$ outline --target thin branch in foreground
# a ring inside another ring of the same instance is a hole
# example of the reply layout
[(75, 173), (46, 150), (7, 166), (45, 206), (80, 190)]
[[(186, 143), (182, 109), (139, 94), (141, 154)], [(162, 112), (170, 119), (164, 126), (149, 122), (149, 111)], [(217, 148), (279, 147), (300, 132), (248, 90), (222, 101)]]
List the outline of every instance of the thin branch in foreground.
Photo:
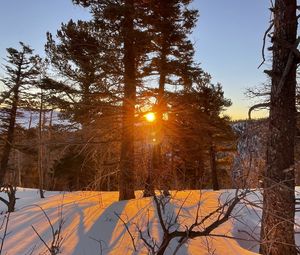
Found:
[(265, 52), (266, 38), (269, 33), (273, 27), (274, 25), (274, 21), (272, 20), (271, 19), (270, 24), (268, 28), (265, 32), (263, 38), (262, 54), (263, 61), (261, 63), (258, 67), (258, 69), (264, 64), (266, 60), (265, 57)]
[(133, 236), (128, 227), (128, 226), (124, 220), (115, 212), (114, 213), (118, 218), (124, 225), (126, 229), (126, 230), (130, 236), (132, 243), (133, 246), (134, 248), (135, 253), (137, 251), (135, 243), (135, 240)]
[(39, 238), (50, 252), (52, 255), (50, 247), (48, 245), (41, 236), (38, 232), (34, 227), (33, 225), (31, 226), (34, 231)]
[[(165, 217), (165, 209), (164, 211), (166, 205), (165, 201), (161, 201), (160, 198), (156, 196), (152, 196), (155, 203), (159, 223), (163, 233), (162, 240), (158, 246), (150, 236), (152, 243), (147, 240), (143, 235), (142, 231), (139, 228), (140, 237), (151, 254), (159, 255), (163, 255), (172, 240), (179, 237), (179, 244), (177, 245), (173, 254), (176, 254), (179, 250), (189, 239), (193, 239), (197, 237), (208, 237), (213, 236), (212, 231), (216, 229), (227, 221), (232, 217), (232, 213), (237, 204), (248, 194), (248, 190), (241, 192), (238, 189), (235, 193), (234, 197), (225, 202), (213, 211), (209, 213), (205, 216), (200, 219), (200, 211), (201, 203), (197, 203), (197, 210), (196, 217), (193, 223), (189, 226), (185, 226), (185, 230), (180, 230), (180, 227), (183, 227), (179, 220), (180, 214), (187, 199), (185, 199), (183, 203), (179, 209), (179, 213), (177, 213), (175, 218), (171, 217), (171, 220)], [(172, 226), (176, 225), (176, 229), (171, 231)], [(198, 230), (200, 226), (202, 230)], [(168, 199), (168, 204), (170, 201)]]
[(3, 237), (1, 239), (0, 254), (1, 255), (2, 253), (3, 248), (6, 236), (7, 236), (8, 225), (10, 216), (10, 212), (6, 215), (8, 216), (5, 216), (4, 220), (6, 219), (5, 227)]
[(52, 237), (51, 245), (49, 246), (46, 242), (38, 232), (33, 225), (31, 226), (34, 231), (39, 238), (43, 243), (51, 255), (56, 255), (60, 253), (60, 251), (63, 239), (61, 236), (62, 229), (64, 222), (64, 221), (62, 218), (62, 212), (60, 213), (61, 217), (59, 221), (59, 224), (58, 229), (55, 230), (51, 221), (49, 217), (45, 211), (41, 206), (37, 205), (32, 205), (40, 208), (47, 220), (51, 229)]

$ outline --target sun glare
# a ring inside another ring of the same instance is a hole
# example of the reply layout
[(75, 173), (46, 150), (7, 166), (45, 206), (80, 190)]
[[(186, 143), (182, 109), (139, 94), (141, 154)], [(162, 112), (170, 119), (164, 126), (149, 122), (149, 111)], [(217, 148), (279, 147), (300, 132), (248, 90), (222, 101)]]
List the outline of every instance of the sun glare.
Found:
[(155, 113), (151, 112), (148, 113), (144, 115), (144, 116), (148, 122), (154, 122), (156, 118)]

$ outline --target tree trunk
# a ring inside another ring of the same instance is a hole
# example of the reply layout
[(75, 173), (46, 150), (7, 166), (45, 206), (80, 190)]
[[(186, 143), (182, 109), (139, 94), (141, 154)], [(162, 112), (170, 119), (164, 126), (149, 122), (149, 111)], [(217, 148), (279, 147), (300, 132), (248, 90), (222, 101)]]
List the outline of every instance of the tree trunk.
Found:
[(16, 76), (15, 84), (13, 88), (11, 90), (13, 93), (12, 103), (12, 107), (10, 111), (10, 117), (9, 124), (7, 132), (7, 135), (4, 146), (0, 164), (0, 185), (4, 185), (5, 175), (6, 175), (9, 158), (14, 138), (15, 125), (16, 119), (19, 100), (19, 92), (21, 80), (23, 61), (24, 63), (24, 52), (23, 50), (20, 60), (17, 65)]
[(212, 186), (213, 190), (219, 190), (219, 185), (217, 172), (216, 161), (216, 154), (214, 145), (211, 145), (210, 150), (210, 158), (211, 174)]
[(20, 151), (17, 151), (17, 161), (18, 177), (18, 186), (21, 187), (22, 187), (22, 170), (21, 161), (22, 155)]
[(15, 210), (16, 198), (15, 194), (16, 196), (16, 188), (14, 186), (10, 185), (8, 185), (7, 190), (7, 192), (6, 192), (8, 196), (8, 205), (7, 203), (8, 208), (8, 212), (14, 212)]
[(119, 200), (123, 200), (135, 198), (134, 191), (134, 122), (136, 98), (136, 71), (133, 32), (134, 34), (133, 12), (134, 14), (134, 0), (126, 0), (125, 5), (126, 11), (124, 19), (123, 28), (124, 50), (124, 57), (123, 61), (124, 65), (124, 94), (123, 105), (122, 128), (122, 136), (120, 165), (119, 184)]
[(42, 117), (43, 111), (43, 92), (41, 88), (41, 93), (39, 115), (38, 137), (39, 141), (38, 154), (38, 164), (39, 182), (39, 190), (40, 196), (41, 198), (45, 198), (44, 195), (44, 167), (43, 162), (44, 158), (44, 154), (43, 145), (44, 147), (43, 140), (43, 115)]
[(3, 152), (0, 164), (0, 185), (3, 185), (5, 181), (5, 177), (7, 170), (9, 158), (12, 147), (14, 136), (15, 124), (19, 98), (19, 84), (18, 86), (19, 81), (17, 81), (17, 84), (14, 89), (14, 94), (13, 98), (12, 107), (10, 111), (10, 118), (9, 123), (6, 140), (4, 145)]
[(168, 248), (169, 244), (170, 243), (172, 239), (170, 235), (168, 235), (164, 234), (162, 242), (156, 254), (159, 255), (164, 255), (167, 248)]
[(295, 184), (294, 177), (294, 148), (295, 126), (295, 111), (296, 61), (292, 52), (286, 45), (295, 45), (297, 29), (296, 8), (296, 0), (276, 0), (274, 11), (273, 59), (273, 70), (270, 72), (272, 80), (270, 112), (269, 123), (269, 132), (267, 152), (267, 165), (264, 180), (264, 198), (262, 223), (260, 252), (263, 254), (280, 255), (287, 254), (292, 255), (297, 254), (294, 235), (295, 197), (294, 188)]
[(150, 147), (151, 153), (150, 158), (150, 162), (148, 168), (147, 178), (146, 180), (144, 192), (143, 197), (150, 197), (155, 195), (154, 182), (153, 178), (154, 162), (155, 158), (154, 157), (154, 145), (151, 145)]
[[(166, 196), (170, 195), (169, 190), (169, 175), (166, 168), (162, 169), (162, 157), (161, 153), (163, 134), (163, 114), (166, 109), (166, 104), (164, 96), (165, 92), (165, 87), (167, 75), (167, 48), (168, 48), (166, 40), (166, 33), (165, 28), (162, 28), (162, 46), (160, 54), (159, 75), (159, 83), (157, 103), (157, 108), (156, 112), (157, 116), (156, 125), (157, 138), (157, 142), (154, 146), (154, 154), (153, 152), (154, 160), (154, 173), (160, 173), (162, 177), (161, 180), (162, 185), (163, 193)], [(163, 1), (160, 2), (162, 9), (166, 8)]]

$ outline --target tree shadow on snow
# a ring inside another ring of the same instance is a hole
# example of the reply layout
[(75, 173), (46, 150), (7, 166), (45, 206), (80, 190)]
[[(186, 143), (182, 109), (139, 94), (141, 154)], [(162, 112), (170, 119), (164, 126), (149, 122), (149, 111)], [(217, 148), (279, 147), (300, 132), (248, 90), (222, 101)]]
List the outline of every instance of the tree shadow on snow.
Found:
[(232, 235), (237, 238), (237, 242), (238, 242), (240, 246), (247, 250), (257, 253), (259, 252), (259, 245), (260, 234), (261, 228), (259, 223), (261, 222), (261, 215), (253, 208), (247, 208), (247, 217), (234, 221), (232, 232)]
[(116, 214), (120, 215), (126, 206), (128, 201), (122, 201), (120, 202), (115, 202), (105, 209), (93, 223), (92, 227), (87, 231), (85, 231), (84, 223), (85, 217), (82, 210), (78, 210), (80, 218), (80, 222), (77, 230), (77, 234), (79, 239), (77, 245), (74, 250), (72, 254), (76, 255), (91, 254), (106, 254), (111, 251), (115, 247), (110, 243), (117, 243), (117, 240), (112, 240), (114, 231), (118, 225), (119, 219)]

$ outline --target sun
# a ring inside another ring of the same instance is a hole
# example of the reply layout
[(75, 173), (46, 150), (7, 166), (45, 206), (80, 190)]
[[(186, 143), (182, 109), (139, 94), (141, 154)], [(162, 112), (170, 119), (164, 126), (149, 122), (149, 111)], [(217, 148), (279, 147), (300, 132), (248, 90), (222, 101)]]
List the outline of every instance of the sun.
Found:
[(151, 112), (148, 112), (148, 113), (144, 115), (144, 116), (148, 122), (154, 122), (156, 119), (155, 113)]

